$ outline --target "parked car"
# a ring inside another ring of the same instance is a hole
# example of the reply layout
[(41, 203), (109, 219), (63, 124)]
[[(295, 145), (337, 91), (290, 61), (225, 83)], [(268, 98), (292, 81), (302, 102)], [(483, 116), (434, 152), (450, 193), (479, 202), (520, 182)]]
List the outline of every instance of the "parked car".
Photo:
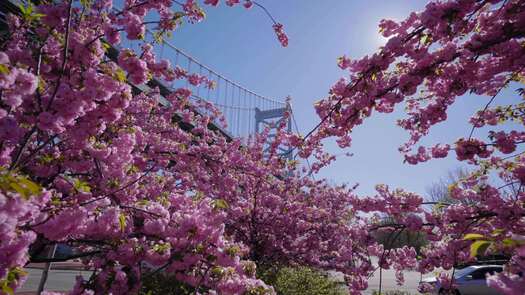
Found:
[(494, 289), (487, 286), (486, 280), (486, 276), (490, 274), (498, 273), (502, 271), (502, 265), (472, 265), (461, 269), (457, 269), (454, 273), (454, 282), (456, 287), (450, 294), (443, 290), (436, 277), (432, 277), (424, 278), (420, 283), (420, 291), (424, 285), (430, 286), (431, 290), (430, 294), (444, 294), (467, 295), (499, 295), (500, 293)]

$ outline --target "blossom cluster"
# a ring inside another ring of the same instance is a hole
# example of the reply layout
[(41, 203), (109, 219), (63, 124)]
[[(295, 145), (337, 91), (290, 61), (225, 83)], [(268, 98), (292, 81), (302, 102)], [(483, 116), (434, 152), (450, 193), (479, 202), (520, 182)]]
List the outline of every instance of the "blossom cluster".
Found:
[[(301, 143), (297, 136), (286, 131), (284, 122), (278, 126), (277, 134), (267, 148), (269, 129), (247, 141), (227, 138), (209, 125), (222, 117), (218, 110), (205, 101), (191, 103), (192, 90), (180, 88), (162, 98), (159, 89), (149, 88), (151, 79), (170, 81), (185, 79), (193, 86), (213, 87), (213, 82), (201, 75), (184, 70), (166, 60), (157, 60), (152, 45), (143, 40), (148, 21), (153, 14), (161, 19), (152, 28), (160, 34), (177, 27), (182, 18), (190, 22), (200, 21), (203, 15), (196, 1), (185, 1), (180, 11), (174, 10), (172, 1), (124, 1), (122, 10), (114, 10), (112, 1), (96, 0), (87, 2), (65, 1), (28, 8), (30, 15), (8, 16), (9, 33), (0, 50), (0, 283), (14, 290), (24, 282), (24, 264), (43, 256), (45, 247), (60, 243), (75, 248), (75, 256), (94, 272), (90, 278), (79, 277), (71, 294), (132, 294), (140, 292), (141, 280), (157, 270), (167, 272), (199, 293), (222, 294), (274, 294), (274, 289), (255, 277), (257, 265), (268, 263), (302, 265), (343, 272), (358, 291), (366, 288), (366, 278), (372, 270), (365, 246), (354, 242), (367, 233), (364, 224), (352, 224), (350, 208), (351, 190), (311, 179), (294, 161), (283, 161), (278, 152), (280, 147), (297, 148)], [(318, 169), (334, 160), (317, 148)], [(139, 42), (138, 51), (123, 47), (116, 55), (113, 46)], [(277, 29), (281, 42), (287, 40), (280, 25)], [(255, 2), (244, 0), (244, 7), (250, 8)], [(233, 6), (241, 1), (226, 1), (226, 5)], [(205, 4), (217, 5), (219, 1), (205, 1)]]
[[(522, 1), (449, 1), (431, 1), (421, 12), (413, 12), (403, 21), (382, 20), (379, 26), (381, 35), (388, 39), (378, 52), (356, 59), (343, 56), (337, 60), (337, 65), (348, 73), (348, 77), (339, 79), (331, 88), (328, 96), (316, 103), (315, 108), (321, 120), (320, 126), (305, 139), (300, 156), (309, 157), (326, 137), (336, 137), (340, 148), (347, 147), (354, 129), (363, 124), (373, 113), (392, 113), (396, 105), (404, 104), (407, 116), (398, 120), (396, 124), (409, 132), (409, 140), (399, 148), (406, 163), (414, 165), (434, 159), (446, 158), (453, 154), (457, 160), (471, 167), (469, 175), (451, 186), (447, 194), (447, 201), (427, 204), (419, 197), (400, 190), (390, 191), (380, 185), (377, 196), (357, 198), (352, 202), (356, 211), (367, 212), (373, 215), (363, 219), (374, 231), (387, 226), (394, 231), (417, 230), (424, 232), (431, 243), (422, 252), (417, 268), (424, 274), (438, 267), (450, 269), (460, 264), (476, 261), (476, 242), (488, 244), (487, 253), (498, 253), (512, 257), (502, 273), (489, 278), (489, 284), (505, 294), (519, 294), (523, 292), (523, 279), (517, 274), (525, 270), (521, 261), (525, 196), (522, 185), (525, 179), (523, 148), (523, 88), (525, 69), (524, 37), (525, 7)], [(449, 118), (449, 109), (459, 101), (465, 100), (466, 94), (477, 95), (477, 99), (486, 99), (485, 107), (477, 111), (468, 121), (472, 126), (471, 132), (453, 142), (434, 144), (430, 146), (421, 145), (433, 126), (446, 122)], [(495, 105), (503, 88), (515, 88), (520, 97), (511, 105)], [(373, 224), (381, 213), (393, 218), (394, 224), (382, 225)], [(438, 278), (446, 288), (455, 288), (454, 279), (444, 274)], [(489, 129), (484, 139), (480, 127)], [(471, 233), (476, 239), (468, 238)]]

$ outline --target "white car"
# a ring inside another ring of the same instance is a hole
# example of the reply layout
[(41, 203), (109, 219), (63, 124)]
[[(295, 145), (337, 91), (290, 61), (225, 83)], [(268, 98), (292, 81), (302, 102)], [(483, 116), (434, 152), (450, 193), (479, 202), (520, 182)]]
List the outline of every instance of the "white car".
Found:
[(502, 271), (502, 265), (473, 265), (475, 266), (470, 266), (460, 269), (456, 269), (454, 273), (454, 282), (457, 287), (453, 291), (448, 293), (442, 289), (436, 277), (432, 277), (424, 278), (420, 283), (420, 289), (423, 284), (431, 286), (431, 290), (430, 294), (444, 294), (467, 295), (497, 295), (501, 294), (496, 290), (487, 286), (486, 280), (486, 276), (490, 274), (491, 275)]

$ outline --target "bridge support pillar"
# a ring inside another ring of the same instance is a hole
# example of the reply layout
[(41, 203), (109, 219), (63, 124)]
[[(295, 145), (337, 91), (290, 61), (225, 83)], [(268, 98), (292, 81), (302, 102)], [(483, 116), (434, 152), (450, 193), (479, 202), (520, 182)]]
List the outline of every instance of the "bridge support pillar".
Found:
[[(271, 129), (275, 130), (277, 126), (286, 120), (286, 128), (288, 132), (292, 132), (292, 127), (291, 116), (286, 117), (285, 113), (291, 111), (291, 106), (287, 103), (285, 107), (281, 108), (265, 110), (260, 110), (259, 108), (255, 108), (255, 132), (259, 134), (266, 125)], [(291, 160), (292, 158), (292, 152), (289, 148), (285, 148), (279, 147), (279, 154), (284, 158)], [(268, 137), (268, 143), (275, 137), (275, 133), (270, 133)], [(266, 151), (270, 148), (268, 147), (265, 151)]]

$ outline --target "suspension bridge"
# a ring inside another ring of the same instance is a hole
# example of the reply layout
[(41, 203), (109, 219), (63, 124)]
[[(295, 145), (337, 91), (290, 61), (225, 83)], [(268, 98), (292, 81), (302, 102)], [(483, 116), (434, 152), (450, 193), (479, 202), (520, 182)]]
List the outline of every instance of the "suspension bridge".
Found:
[[(296, 132), (299, 132), (291, 111), (291, 106), (286, 102), (260, 95), (242, 86), (200, 62), (192, 56), (178, 48), (167, 40), (158, 40), (151, 31), (147, 30), (144, 42), (155, 45), (153, 49), (158, 61), (165, 59), (169, 61), (171, 65), (180, 67), (188, 74), (197, 74), (204, 77), (209, 81), (213, 81), (214, 88), (193, 85), (186, 79), (176, 79), (169, 81), (162, 79), (154, 78), (145, 85), (132, 85), (142, 91), (158, 87), (161, 95), (165, 98), (178, 88), (186, 88), (192, 91), (191, 99), (196, 102), (203, 101), (211, 103), (220, 110), (227, 123), (225, 127), (219, 122), (213, 122), (211, 128), (220, 130), (226, 136), (231, 139), (236, 138), (246, 139), (260, 132), (266, 127), (270, 127), (269, 141), (276, 135), (273, 131), (276, 126), (284, 121), (287, 131), (291, 132), (294, 126)], [(125, 48), (131, 49), (135, 52), (139, 52), (141, 45), (135, 41), (128, 44), (123, 44), (119, 47), (111, 49), (108, 54), (110, 58), (116, 60), (119, 51)], [(279, 152), (283, 157), (291, 159), (292, 155), (290, 150), (279, 147)], [(205, 110), (196, 109), (197, 112), (205, 112)], [(290, 112), (290, 116), (285, 116), (286, 112)]]
[[(292, 131), (292, 116), (285, 117), (285, 112), (291, 112), (291, 106), (284, 101), (260, 95), (242, 86), (200, 62), (190, 55), (181, 50), (166, 40), (158, 40), (151, 31), (147, 30), (145, 38), (141, 42), (155, 44), (153, 50), (158, 60), (167, 59), (171, 65), (180, 67), (188, 74), (198, 74), (215, 83), (213, 88), (192, 85), (187, 79), (183, 80), (176, 79), (170, 81), (154, 78), (144, 85), (132, 85), (135, 92), (148, 91), (154, 89), (159, 89), (161, 96), (166, 97), (178, 88), (186, 88), (192, 91), (191, 99), (196, 102), (203, 101), (211, 103), (220, 110), (226, 120), (226, 126), (218, 122), (212, 122), (210, 128), (218, 130), (230, 139), (237, 138), (245, 139), (262, 131), (266, 126), (271, 128), (285, 120), (287, 131)], [(0, 31), (7, 32), (5, 18), (8, 13), (20, 14), (19, 5), (26, 5), (25, 0), (8, 0), (0, 2)], [(121, 49), (129, 48), (136, 52), (139, 52), (141, 44), (137, 42), (122, 43), (119, 47), (110, 47), (106, 56), (115, 62)], [(292, 157), (290, 151), (281, 149), (281, 154), (288, 158)], [(270, 131), (269, 140), (275, 135)], [(167, 100), (161, 98), (161, 103), (167, 103)], [(205, 112), (205, 110), (196, 109), (197, 112)], [(294, 125), (297, 133), (297, 125)]]
[[(288, 131), (292, 132), (292, 122), (295, 123), (295, 128), (298, 133), (297, 125), (293, 119), (290, 106), (287, 102), (267, 97), (253, 92), (198, 61), (169, 42), (165, 40), (157, 43), (152, 32), (148, 31), (143, 41), (156, 45), (154, 51), (158, 60), (167, 59), (174, 66), (178, 66), (184, 69), (186, 73), (190, 74), (194, 73), (206, 77), (208, 81), (213, 81), (215, 86), (206, 88), (199, 86), (192, 85), (187, 79), (183, 80), (176, 79), (169, 81), (157, 78), (153, 78), (144, 85), (131, 85), (135, 93), (158, 89), (162, 97), (159, 103), (164, 104), (169, 103), (165, 98), (177, 89), (186, 88), (192, 91), (191, 99), (196, 102), (203, 101), (211, 103), (221, 111), (227, 123), (226, 127), (219, 122), (213, 122), (208, 127), (219, 131), (229, 139), (239, 138), (246, 139), (260, 132), (267, 127), (275, 130), (275, 126), (284, 122)], [(20, 15), (19, 5), (25, 5), (27, 0), (0, 0), (0, 38), (8, 32), (6, 18), (7, 14), (11, 13)], [(33, 273), (30, 282), (24, 287), (28, 290), (43, 289), (51, 263), (47, 263), (41, 274), (38, 270), (31, 270)], [(71, 274), (66, 273), (63, 277), (53, 277), (53, 284), (61, 287), (72, 288), (71, 284), (74, 280)], [(124, 47), (109, 47), (105, 58), (116, 61), (120, 51)], [(279, 147), (280, 157), (292, 159), (292, 151)], [(136, 43), (129, 43), (124, 45), (138, 53), (140, 44)], [(268, 141), (274, 137), (276, 133), (269, 132)], [(56, 245), (52, 251), (51, 258), (55, 255)], [(37, 279), (41, 275), (40, 284), (36, 285)], [(206, 111), (197, 109), (193, 111), (205, 113)], [(288, 111), (291, 116), (284, 116)]]
[[(163, 40), (154, 47), (154, 50), (158, 60), (167, 59), (173, 66), (177, 66), (183, 69), (189, 74), (194, 73), (207, 78), (207, 80), (214, 82), (214, 88), (204, 88), (201, 86), (194, 86), (186, 80), (178, 80), (168, 81), (161, 79), (157, 79), (156, 82), (161, 84), (170, 92), (182, 87), (192, 90), (192, 99), (196, 101), (203, 100), (212, 103), (219, 109), (226, 119), (227, 127), (218, 126), (230, 136), (244, 138), (261, 131), (264, 126), (270, 126), (276, 123), (284, 117), (284, 112), (290, 111), (290, 107), (286, 102), (264, 96), (256, 93), (242, 86), (205, 65), (201, 63), (193, 57), (178, 48), (168, 41)], [(147, 42), (153, 43), (153, 34), (148, 30), (145, 38)], [(287, 123), (291, 131), (291, 119), (289, 119)], [(132, 45), (131, 48), (137, 50), (136, 45)]]

